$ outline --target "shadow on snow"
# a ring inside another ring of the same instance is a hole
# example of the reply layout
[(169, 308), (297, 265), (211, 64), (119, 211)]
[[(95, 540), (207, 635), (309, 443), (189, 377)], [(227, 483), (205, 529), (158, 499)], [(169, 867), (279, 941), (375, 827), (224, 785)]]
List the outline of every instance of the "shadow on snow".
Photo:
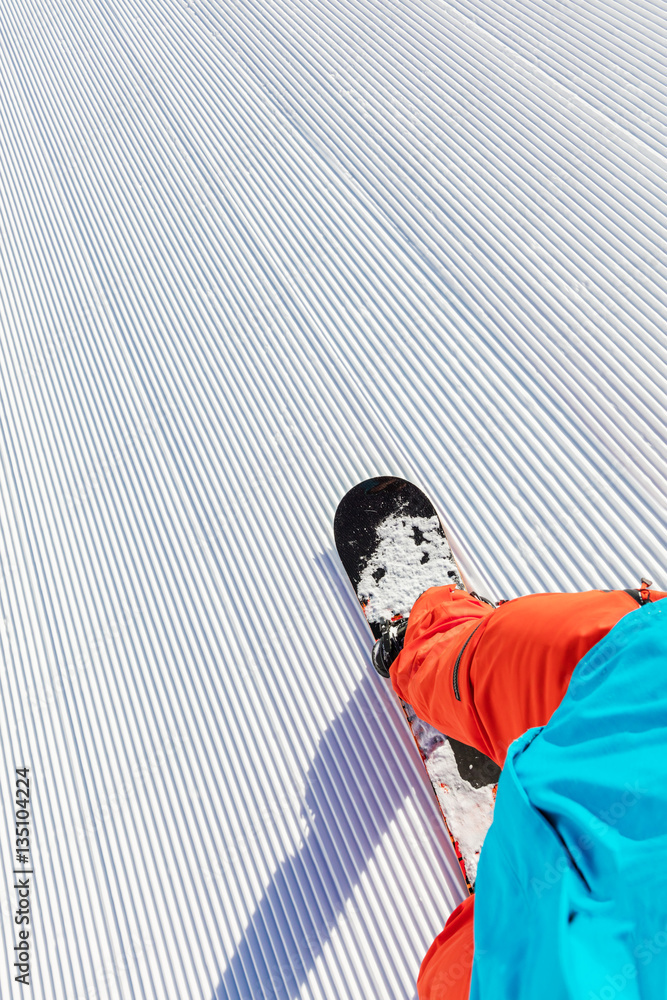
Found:
[[(396, 752), (396, 730), (389, 731), (383, 719), (381, 680), (368, 674), (353, 692), (343, 711), (323, 733), (306, 777), (307, 793), (302, 807), (308, 826), (298, 851), (284, 859), (275, 872), (217, 986), (212, 1000), (295, 1000), (314, 967), (370, 859), (406, 797), (414, 791), (414, 775), (407, 772)], [(369, 657), (370, 636), (359, 610), (330, 555), (317, 558), (348, 618), (363, 656)], [(434, 812), (432, 830), (441, 842), (444, 853), (452, 850)], [(393, 947), (388, 943), (375, 968), (392, 961)], [(450, 883), (453, 895), (462, 894), (453, 876)], [(356, 961), (365, 966), (362, 943)], [(413, 744), (406, 727), (404, 736), (407, 745)]]

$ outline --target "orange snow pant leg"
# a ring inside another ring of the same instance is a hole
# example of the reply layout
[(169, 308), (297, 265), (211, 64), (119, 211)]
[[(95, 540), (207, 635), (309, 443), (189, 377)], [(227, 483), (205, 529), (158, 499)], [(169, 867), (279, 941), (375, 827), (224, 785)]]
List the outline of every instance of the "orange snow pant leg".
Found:
[[(448, 735), (482, 751), (502, 766), (510, 743), (532, 726), (545, 725), (564, 695), (577, 662), (626, 614), (637, 608), (637, 602), (624, 591), (529, 595), (506, 603), (495, 609), (452, 587), (431, 588), (418, 599), (410, 615), (404, 646), (391, 668), (392, 684), (399, 695), (413, 706), (418, 716)], [(423, 961), (418, 982), (419, 1000), (467, 1000), (470, 976), (457, 978), (449, 970), (473, 949), (473, 897), (455, 910)], [(665, 592), (651, 592), (653, 601), (666, 597)]]
[(473, 925), (474, 917), (474, 896), (470, 896), (452, 912), (448, 919), (444, 929), (433, 942), (422, 963), (417, 984), (419, 1000), (468, 1000), (470, 988), (474, 947)]
[[(544, 725), (560, 703), (577, 662), (625, 615), (639, 606), (626, 591), (537, 594), (514, 599), (495, 609), (448, 585), (427, 590), (416, 602), (410, 615), (404, 646), (391, 668), (392, 684), (399, 695), (413, 706), (418, 716), (449, 736), (479, 749), (502, 767), (509, 744), (533, 726)], [(654, 601), (666, 596), (664, 592), (650, 592)]]

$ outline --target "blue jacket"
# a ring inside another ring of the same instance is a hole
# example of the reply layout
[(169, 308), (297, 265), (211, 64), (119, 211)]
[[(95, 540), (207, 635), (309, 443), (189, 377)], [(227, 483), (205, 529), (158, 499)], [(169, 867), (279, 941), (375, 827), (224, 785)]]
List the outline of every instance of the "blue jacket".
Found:
[(624, 617), (577, 665), (563, 701), (546, 726), (530, 730), (511, 745), (499, 784), (494, 819), (483, 847), (478, 870), (474, 920), (475, 948), (470, 1000), (667, 1000), (667, 599), (640, 608)]

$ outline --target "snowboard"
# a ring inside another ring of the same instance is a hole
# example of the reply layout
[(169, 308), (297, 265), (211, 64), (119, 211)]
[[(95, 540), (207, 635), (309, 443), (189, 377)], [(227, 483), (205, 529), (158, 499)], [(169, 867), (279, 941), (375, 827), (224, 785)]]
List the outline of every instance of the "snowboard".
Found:
[[(379, 638), (390, 622), (407, 617), (417, 598), (430, 587), (451, 584), (463, 587), (463, 581), (437, 513), (427, 496), (416, 486), (402, 478), (383, 476), (364, 481), (350, 490), (339, 503), (334, 520), (334, 532), (336, 548), (375, 639)], [(500, 768), (478, 750), (447, 737), (419, 718), (410, 705), (399, 699), (428, 775), (469, 891), (473, 892), (480, 849), (492, 818)]]

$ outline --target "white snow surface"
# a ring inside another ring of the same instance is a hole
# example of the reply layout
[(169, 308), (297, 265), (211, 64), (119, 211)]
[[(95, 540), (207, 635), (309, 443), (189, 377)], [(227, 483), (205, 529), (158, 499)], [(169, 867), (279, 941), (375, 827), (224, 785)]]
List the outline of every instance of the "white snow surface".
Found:
[(361, 575), (357, 589), (359, 597), (364, 603), (367, 620), (372, 623), (386, 621), (397, 615), (407, 617), (418, 597), (428, 588), (459, 582), (459, 576), (449, 548), (443, 541), (438, 517), (415, 517), (395, 512), (381, 522), (376, 529), (378, 544)]
[(270, 4), (188, 0), (27, 0), (2, 4), (0, 45), (0, 739), (3, 764), (0, 897), (5, 959), (0, 965), (0, 995), (19, 996), (10, 957), (16, 932), (14, 768), (31, 768), (31, 996), (38, 1000), (367, 1000), (413, 1000), (419, 961), (465, 889), (418, 754), (394, 696), (369, 668), (370, 634), (332, 546), (332, 519), (339, 498), (359, 480), (389, 473), (417, 482), (434, 500), (468, 584), (496, 598), (552, 589), (636, 586), (642, 573), (666, 586), (666, 307), (666, 10), (649, 0), (404, 0), (276, 0)]

